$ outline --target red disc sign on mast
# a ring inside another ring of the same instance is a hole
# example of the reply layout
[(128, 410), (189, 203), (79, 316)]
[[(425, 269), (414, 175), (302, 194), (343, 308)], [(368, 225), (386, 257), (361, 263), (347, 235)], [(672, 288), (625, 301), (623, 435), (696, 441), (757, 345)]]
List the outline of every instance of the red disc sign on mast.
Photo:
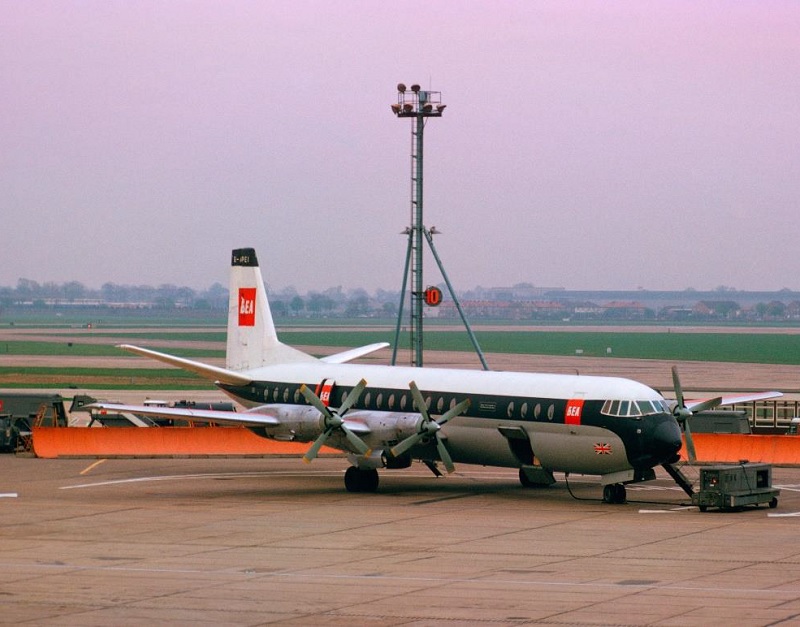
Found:
[(437, 306), (441, 304), (443, 295), (441, 289), (435, 286), (431, 286), (425, 289), (424, 296), (425, 303), (429, 306)]

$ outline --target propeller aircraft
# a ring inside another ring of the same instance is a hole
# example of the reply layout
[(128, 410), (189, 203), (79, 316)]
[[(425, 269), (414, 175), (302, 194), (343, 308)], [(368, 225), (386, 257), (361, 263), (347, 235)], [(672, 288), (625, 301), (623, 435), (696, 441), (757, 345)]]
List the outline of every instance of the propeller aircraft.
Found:
[(695, 457), (689, 424), (693, 413), (725, 404), (780, 396), (775, 392), (686, 403), (676, 369), (672, 372), (677, 399), (672, 402), (644, 384), (626, 378), (355, 364), (349, 362), (389, 345), (378, 343), (318, 358), (279, 342), (254, 248), (233, 249), (225, 368), (136, 346), (120, 344), (120, 348), (193, 372), (207, 379), (247, 409), (237, 412), (97, 403), (95, 408), (155, 416), (242, 425), (264, 438), (312, 443), (302, 459), (311, 463), (324, 445), (345, 452), (350, 465), (343, 479), (349, 492), (375, 492), (379, 485), (379, 469), (403, 469), (419, 459), (437, 476), (454, 471), (457, 463), (518, 468), (520, 482), (527, 487), (553, 484), (555, 472), (599, 475), (603, 487), (603, 500), (612, 504), (626, 501), (626, 484), (655, 479), (655, 467), (662, 466), (681, 483), (676, 467), (684, 433), (690, 457)]

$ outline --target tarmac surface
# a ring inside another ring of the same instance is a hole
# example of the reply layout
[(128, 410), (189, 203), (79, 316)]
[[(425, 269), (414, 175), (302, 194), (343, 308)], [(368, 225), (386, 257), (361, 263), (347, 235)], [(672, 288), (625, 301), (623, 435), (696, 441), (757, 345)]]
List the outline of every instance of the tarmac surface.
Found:
[(800, 625), (800, 469), (774, 468), (773, 483), (782, 490), (777, 509), (751, 508), (738, 512), (698, 511), (664, 473), (657, 481), (629, 487), (627, 505), (602, 504), (601, 488), (595, 477), (573, 476), (545, 489), (525, 489), (518, 483), (515, 471), (459, 465), (453, 475), (437, 479), (423, 466), (383, 472), (378, 494), (348, 494), (343, 487), (344, 458), (321, 458), (306, 466), (297, 458), (205, 459), (40, 459), (2, 455), (0, 459), (0, 571), (0, 622), (37, 625), (264, 624), (329, 625)]

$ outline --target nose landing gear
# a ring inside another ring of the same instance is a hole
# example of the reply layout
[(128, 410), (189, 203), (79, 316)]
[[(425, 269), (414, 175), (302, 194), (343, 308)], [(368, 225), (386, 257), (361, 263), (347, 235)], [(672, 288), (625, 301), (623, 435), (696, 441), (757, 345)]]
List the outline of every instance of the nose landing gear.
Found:
[(614, 484), (609, 484), (604, 486), (603, 491), (603, 502), (611, 504), (624, 504), (626, 501), (626, 489), (624, 484), (620, 483), (616, 483)]

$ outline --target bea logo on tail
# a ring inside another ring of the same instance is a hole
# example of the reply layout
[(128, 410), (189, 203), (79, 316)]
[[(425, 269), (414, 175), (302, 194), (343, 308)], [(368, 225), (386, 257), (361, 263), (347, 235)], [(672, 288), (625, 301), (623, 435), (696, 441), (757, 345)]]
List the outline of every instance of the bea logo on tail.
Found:
[(239, 288), (239, 297), (238, 320), (239, 326), (255, 326), (255, 310), (256, 288)]

